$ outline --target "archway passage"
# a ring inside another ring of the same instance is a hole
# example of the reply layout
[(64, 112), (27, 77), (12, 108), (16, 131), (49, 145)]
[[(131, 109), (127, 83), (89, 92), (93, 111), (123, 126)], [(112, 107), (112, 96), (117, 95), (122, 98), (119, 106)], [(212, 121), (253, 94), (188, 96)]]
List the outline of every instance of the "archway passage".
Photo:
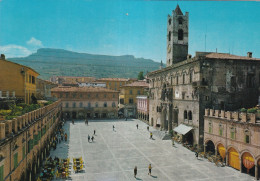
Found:
[(255, 176), (255, 161), (253, 157), (250, 153), (246, 152), (242, 155), (242, 161), (243, 165), (242, 166), (242, 172), (246, 172), (246, 173), (251, 175), (254, 176)]
[(205, 149), (206, 152), (211, 154), (215, 154), (215, 147), (214, 143), (210, 140), (206, 143), (206, 151)]
[(237, 151), (233, 148), (231, 147), (228, 151), (228, 157), (229, 155), (228, 160), (228, 162), (229, 166), (230, 166), (238, 170), (240, 170), (240, 164), (239, 155)]
[(186, 143), (186, 141), (189, 145), (193, 145), (193, 142), (194, 140), (192, 131), (190, 131), (185, 135), (183, 137), (183, 142)]
[(77, 113), (76, 112), (72, 112), (72, 118), (75, 119), (76, 119)]
[(218, 152), (218, 153), (222, 158), (223, 160), (223, 162), (226, 156), (226, 152), (225, 147), (221, 144), (219, 144), (217, 148)]
[(257, 179), (259, 179), (260, 177), (260, 158), (257, 163), (258, 163), (258, 173), (257, 171), (258, 175), (257, 173), (258, 177)]

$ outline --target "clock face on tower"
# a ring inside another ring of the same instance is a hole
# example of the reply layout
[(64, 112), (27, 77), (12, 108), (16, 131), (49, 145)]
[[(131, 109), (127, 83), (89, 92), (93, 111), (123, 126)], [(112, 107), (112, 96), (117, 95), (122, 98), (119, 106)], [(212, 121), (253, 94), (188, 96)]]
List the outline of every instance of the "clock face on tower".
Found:
[(169, 43), (167, 48), (168, 52), (169, 54), (171, 50), (171, 47)]

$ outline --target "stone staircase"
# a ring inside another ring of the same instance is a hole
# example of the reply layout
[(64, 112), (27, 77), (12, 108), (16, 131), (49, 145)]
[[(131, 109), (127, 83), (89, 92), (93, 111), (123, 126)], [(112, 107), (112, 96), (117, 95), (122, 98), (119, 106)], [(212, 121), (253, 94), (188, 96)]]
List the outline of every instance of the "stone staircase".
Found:
[(170, 140), (171, 138), (170, 134), (169, 134), (165, 131), (153, 130), (155, 131), (152, 131), (153, 136), (162, 140)]

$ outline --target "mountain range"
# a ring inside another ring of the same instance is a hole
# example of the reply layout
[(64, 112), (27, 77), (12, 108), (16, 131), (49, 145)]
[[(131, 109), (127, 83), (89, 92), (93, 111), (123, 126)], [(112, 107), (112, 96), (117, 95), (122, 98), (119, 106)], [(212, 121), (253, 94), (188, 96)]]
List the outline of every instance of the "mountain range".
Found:
[(71, 51), (60, 49), (45, 48), (37, 49), (37, 52), (30, 55), (26, 57), (16, 58), (9, 58), (8, 60), (24, 65), (28, 66), (32, 68), (40, 74), (39, 78), (47, 80), (53, 75), (60, 76), (88, 76), (100, 78), (104, 77), (137, 78), (138, 72), (143, 71), (145, 75), (148, 72), (153, 71), (159, 69), (160, 63), (149, 59), (140, 58), (136, 58), (132, 55), (113, 56), (107, 55), (99, 55), (84, 53), (79, 53)]

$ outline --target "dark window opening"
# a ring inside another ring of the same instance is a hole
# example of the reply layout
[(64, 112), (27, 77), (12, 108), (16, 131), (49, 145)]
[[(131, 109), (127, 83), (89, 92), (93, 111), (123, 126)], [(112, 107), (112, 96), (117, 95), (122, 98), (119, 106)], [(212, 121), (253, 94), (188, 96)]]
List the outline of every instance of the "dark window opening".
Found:
[(129, 98), (129, 104), (133, 104), (133, 99), (131, 98)]
[(192, 120), (192, 112), (190, 110), (188, 113), (188, 120)]
[(246, 135), (245, 138), (245, 142), (248, 143), (250, 142), (250, 138), (249, 135)]
[(190, 82), (191, 84), (193, 80), (193, 76), (191, 71), (190, 76)]
[(124, 104), (124, 99), (120, 99), (120, 104)]
[(187, 111), (185, 109), (184, 114), (184, 119), (187, 119)]
[(171, 25), (171, 19), (168, 20), (169, 25)]
[(171, 40), (171, 32), (169, 32), (168, 39), (170, 42)]
[(183, 84), (185, 84), (185, 74), (183, 74)]
[(180, 19), (178, 20), (179, 24), (182, 24), (182, 19)]
[(184, 30), (180, 29), (178, 31), (178, 40), (183, 40), (183, 31)]

